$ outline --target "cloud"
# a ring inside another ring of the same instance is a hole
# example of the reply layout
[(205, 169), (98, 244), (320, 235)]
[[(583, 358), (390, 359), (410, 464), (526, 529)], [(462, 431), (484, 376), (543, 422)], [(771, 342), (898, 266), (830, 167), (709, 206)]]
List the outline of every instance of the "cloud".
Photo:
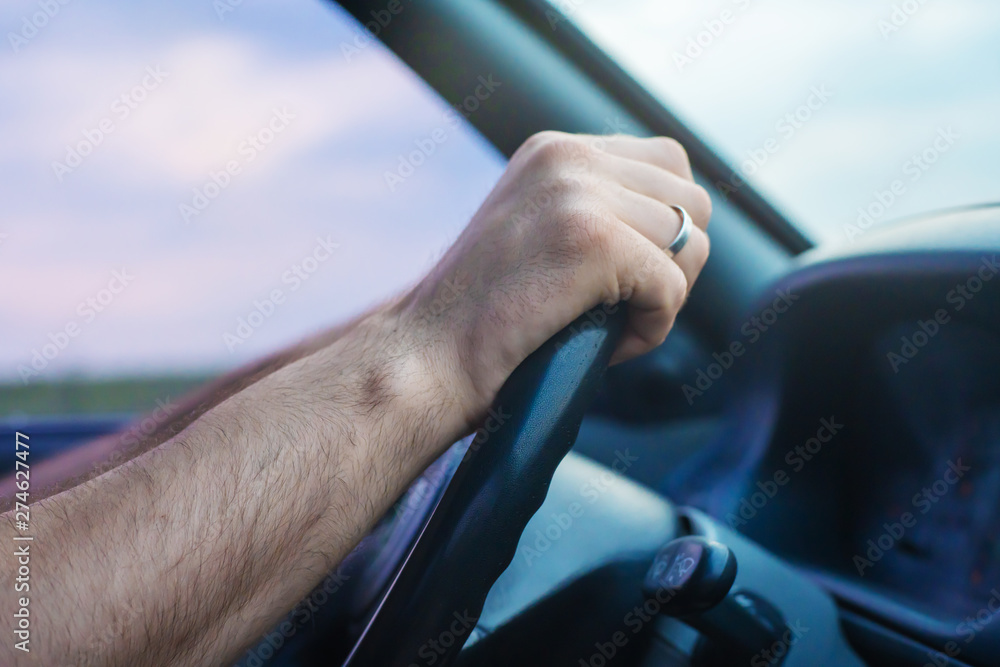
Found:
[[(464, 224), (504, 167), (502, 158), (469, 127), (450, 131), (448, 141), (395, 192), (389, 192), (383, 176), (418, 139), (442, 124), (446, 105), (387, 50), (375, 43), (347, 61), (338, 46), (356, 30), (346, 14), (323, 3), (247, 3), (220, 22), (209, 4), (187, 0), (165, 8), (162, 3), (139, 2), (111, 15), (105, 2), (73, 4), (20, 54), (0, 56), (0, 95), (15, 102), (0, 112), (2, 232), (9, 235), (0, 249), (0, 284), (15, 286), (0, 305), (0, 325), (9, 332), (0, 351), (0, 379), (16, 380), (16, 368), (69, 322), (79, 320), (77, 304), (101, 290), (113, 269), (128, 267), (136, 280), (50, 364), (47, 379), (73, 373), (108, 375), (215, 370), (246, 362), (360, 310), (413, 282)], [(279, 313), (232, 355), (221, 338), (275, 287), (289, 294)], [(185, 226), (177, 209), (233, 158), (243, 167), (203, 212)], [(116, 127), (61, 183), (50, 165), (110, 115)], [(341, 247), (298, 291), (281, 280), (287, 270), (315, 247), (317, 237), (329, 238)], [(286, 109), (295, 117), (252, 162), (238, 148), (248, 135), (266, 128), (275, 109)], [(147, 65), (170, 73), (123, 120), (114, 115), (111, 104), (143, 81)]]
[[(826, 83), (836, 97), (787, 142), (750, 180), (816, 239), (843, 242), (843, 225), (853, 221), (853, 212), (898, 173), (901, 166), (942, 125), (952, 125), (968, 139), (923, 178), (920, 187), (892, 208), (893, 219), (941, 207), (996, 200), (988, 179), (1000, 141), (995, 121), (1000, 107), (1000, 90), (981, 82), (997, 80), (1000, 70), (995, 54), (995, 36), (1000, 23), (1000, 4), (983, 0), (924, 4), (895, 31), (884, 37), (878, 22), (891, 19), (896, 3), (862, 0), (834, 3), (731, 1), (664, 3), (653, 0), (587, 0), (571, 15), (590, 35), (735, 166), (775, 134), (776, 122), (803, 102), (811, 86)], [(702, 51), (679, 69), (674, 56), (696, 54)]]

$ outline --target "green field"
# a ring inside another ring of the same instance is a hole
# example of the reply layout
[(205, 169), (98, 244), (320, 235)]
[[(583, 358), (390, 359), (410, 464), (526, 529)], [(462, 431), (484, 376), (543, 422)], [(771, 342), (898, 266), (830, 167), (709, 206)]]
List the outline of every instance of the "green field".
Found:
[(122, 413), (141, 413), (156, 407), (158, 401), (175, 400), (210, 378), (204, 377), (177, 376), (175, 377), (127, 378), (100, 380), (66, 380), (52, 383), (10, 384), (0, 384), (0, 417), (20, 415), (78, 414), (118, 412)]

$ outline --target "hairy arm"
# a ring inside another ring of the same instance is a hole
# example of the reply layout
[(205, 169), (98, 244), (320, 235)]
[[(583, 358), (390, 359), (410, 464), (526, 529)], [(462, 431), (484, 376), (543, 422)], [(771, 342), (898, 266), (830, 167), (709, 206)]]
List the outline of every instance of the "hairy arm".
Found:
[[(478, 423), (504, 380), (533, 350), (590, 306), (629, 300), (629, 326), (615, 357), (621, 361), (649, 350), (663, 340), (707, 256), (710, 200), (692, 181), (685, 154), (675, 143), (660, 139), (592, 139), (543, 132), (519, 150), (493, 192), (442, 261), (409, 293), (305, 348), (230, 385), (224, 399), (194, 408), (162, 433), (163, 439), (124, 463), (32, 505), (32, 576), (29, 598), (35, 637), (30, 655), (0, 644), (2, 664), (83, 665), (212, 665), (230, 662), (297, 603), (342, 559), (429, 461)], [(681, 219), (669, 204), (684, 205), (699, 225), (684, 251), (671, 260), (663, 251), (676, 234)], [(6, 548), (0, 558), (0, 585), (12, 592), (17, 559)], [(7, 544), (15, 533), (10, 512), (0, 524)]]
[[(176, 435), (211, 408), (261, 379), (291, 363), (330, 345), (352, 326), (354, 322), (347, 322), (312, 336), (296, 345), (220, 377), (195, 390), (174, 404), (167, 396), (165, 406), (151, 414), (155, 426), (146, 433), (133, 424), (121, 431), (100, 437), (31, 466), (33, 500), (40, 500), (82, 483), (118, 466), (147, 451)], [(6, 511), (13, 507), (16, 479), (11, 475), (0, 480), (0, 511)]]
[[(431, 363), (399, 334), (397, 314), (385, 312), (367, 318), (329, 347), (287, 365), (216, 405), (167, 442), (100, 476), (33, 506), (32, 527), (36, 537), (31, 598), (39, 664), (108, 665), (221, 664), (274, 624), (345, 555), (435, 452), (428, 444), (457, 437), (457, 422), (443, 419), (447, 401), (428, 373)], [(428, 405), (412, 398), (430, 393), (442, 400)], [(387, 355), (386, 338), (395, 342)]]

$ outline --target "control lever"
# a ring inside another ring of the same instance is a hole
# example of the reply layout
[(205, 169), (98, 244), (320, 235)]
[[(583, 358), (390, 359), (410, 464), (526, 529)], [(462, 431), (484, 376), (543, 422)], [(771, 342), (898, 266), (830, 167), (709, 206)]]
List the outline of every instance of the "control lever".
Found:
[[(750, 591), (731, 591), (737, 572), (737, 563), (734, 553), (724, 544), (698, 536), (688, 536), (672, 540), (658, 552), (643, 584), (644, 593), (660, 602), (660, 613), (677, 618), (700, 632), (703, 636), (692, 657), (692, 664), (701, 666), (746, 664), (780, 666), (788, 647), (782, 643), (787, 628), (781, 613), (764, 598)], [(775, 646), (784, 646), (785, 650), (774, 651)]]

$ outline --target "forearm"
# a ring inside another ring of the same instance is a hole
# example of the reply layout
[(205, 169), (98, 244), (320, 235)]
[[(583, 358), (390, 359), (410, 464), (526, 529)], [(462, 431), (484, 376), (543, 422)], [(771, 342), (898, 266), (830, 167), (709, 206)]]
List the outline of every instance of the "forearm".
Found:
[[(500, 182), (451, 249), (408, 295), (347, 327), (336, 340), (302, 359), (228, 386), (236, 392), (212, 407), (196, 407), (161, 432), (165, 442), (91, 480), (32, 506), (33, 552), (30, 598), (32, 626), (45, 629), (31, 656), (41, 664), (225, 664), (279, 619), (337, 564), (427, 462), (482, 418), (508, 375), (537, 347), (594, 304), (629, 301), (629, 321), (614, 358), (625, 361), (662, 342), (708, 254), (707, 223), (712, 203), (693, 181), (685, 153), (674, 141), (604, 138), (598, 151), (590, 140), (542, 132), (518, 149)], [(663, 252), (683, 228), (676, 204), (689, 211), (697, 223), (683, 252), (672, 257)], [(10, 592), (17, 569), (13, 552), (0, 549), (0, 585)], [(27, 658), (5, 643), (0, 650), (0, 664)], [(0, 524), (10, 538), (12, 516)]]
[(310, 355), (331, 345), (363, 317), (331, 328), (310, 337), (288, 348), (251, 363), (210, 382), (182, 399), (175, 413), (161, 420), (151, 432), (140, 437), (129, 438), (119, 434), (116, 439), (119, 443), (115, 450), (122, 452), (121, 456), (115, 458), (121, 463), (165, 441), (180, 432), (201, 415), (233, 395), (245, 389), (263, 378), (295, 361)]
[[(32, 467), (34, 495), (36, 499), (41, 499), (82, 483), (126, 462), (162, 443), (180, 432), (196, 419), (226, 399), (285, 366), (330, 345), (353, 325), (349, 322), (314, 335), (289, 348), (238, 369), (210, 382), (178, 400), (175, 405), (167, 396), (168, 411), (162, 417), (154, 414), (155, 426), (148, 433), (133, 426), (73, 448)], [(13, 506), (14, 480), (11, 476), (0, 480), (0, 512)]]
[(33, 530), (48, 547), (37, 552), (35, 570), (46, 573), (31, 583), (32, 612), (47, 638), (32, 654), (44, 664), (221, 664), (236, 657), (251, 639), (263, 633), (308, 592), (349, 551), (405, 487), (445, 444), (459, 435), (460, 423), (447, 417), (447, 400), (427, 400), (439, 390), (425, 355), (405, 340), (393, 318), (378, 313), (326, 348), (278, 370), (212, 408), (177, 435), (132, 461), (32, 507)]

